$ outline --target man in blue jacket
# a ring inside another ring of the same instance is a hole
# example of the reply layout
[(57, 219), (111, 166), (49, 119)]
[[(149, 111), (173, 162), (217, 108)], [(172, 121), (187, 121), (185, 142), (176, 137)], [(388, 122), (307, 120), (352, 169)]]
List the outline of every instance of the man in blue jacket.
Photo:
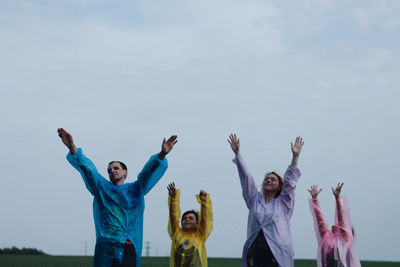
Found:
[(139, 267), (142, 248), (143, 228), (144, 197), (161, 178), (167, 169), (168, 163), (165, 157), (173, 148), (177, 141), (177, 136), (173, 135), (167, 140), (163, 139), (161, 152), (152, 156), (139, 174), (137, 180), (131, 183), (125, 183), (128, 172), (125, 164), (116, 160), (109, 163), (107, 170), (110, 181), (104, 178), (97, 170), (94, 164), (82, 153), (82, 149), (76, 147), (73, 141), (72, 135), (60, 127), (57, 131), (62, 141), (67, 147), (69, 151), (67, 159), (73, 167), (79, 171), (89, 192), (93, 195), (93, 212), (96, 234), (96, 243), (94, 259), (94, 267)]

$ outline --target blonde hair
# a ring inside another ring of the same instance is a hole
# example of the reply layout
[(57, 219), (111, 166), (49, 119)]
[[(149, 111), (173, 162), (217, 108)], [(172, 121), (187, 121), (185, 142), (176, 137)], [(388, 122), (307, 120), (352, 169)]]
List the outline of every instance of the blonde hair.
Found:
[[(281, 185), (281, 189), (279, 190), (275, 196), (275, 198), (279, 196), (282, 190), (284, 181), (284, 178), (276, 172), (274, 171), (270, 172), (269, 172), (264, 175), (264, 179), (265, 179), (267, 175), (272, 174), (278, 177), (279, 183)], [(264, 191), (262, 186), (261, 188), (261, 192), (264, 197)]]

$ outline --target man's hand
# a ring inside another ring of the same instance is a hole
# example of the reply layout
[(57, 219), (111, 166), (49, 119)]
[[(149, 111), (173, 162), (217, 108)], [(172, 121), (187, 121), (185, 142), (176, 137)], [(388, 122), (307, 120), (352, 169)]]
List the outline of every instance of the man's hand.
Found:
[(236, 155), (238, 155), (240, 152), (240, 141), (237, 137), (236, 134), (230, 134), (229, 137), (229, 139), (227, 140), (231, 147), (231, 148), (235, 154)]
[(162, 149), (158, 156), (161, 160), (164, 159), (167, 154), (173, 149), (174, 145), (178, 142), (177, 137), (177, 135), (172, 135), (167, 141), (164, 137), (162, 145)]
[(312, 198), (316, 199), (318, 196), (318, 194), (322, 191), (322, 187), (321, 189), (318, 189), (318, 185), (315, 185), (311, 186), (310, 190), (306, 190), (311, 193)]
[(57, 132), (63, 143), (67, 146), (71, 153), (71, 154), (75, 154), (77, 153), (77, 149), (73, 141), (73, 138), (71, 134), (66, 131), (62, 128), (58, 128)]
[(205, 201), (207, 196), (207, 192), (203, 190), (200, 190), (200, 191), (199, 195), (201, 200), (204, 201)]
[(174, 197), (176, 193), (176, 188), (174, 182), (170, 183), (167, 187), (168, 191), (169, 191), (169, 195), (172, 197)]
[(335, 190), (332, 186), (332, 190), (333, 194), (337, 200), (340, 196), (341, 190), (343, 185), (345, 184), (343, 183), (338, 183), (337, 187), (336, 188)]

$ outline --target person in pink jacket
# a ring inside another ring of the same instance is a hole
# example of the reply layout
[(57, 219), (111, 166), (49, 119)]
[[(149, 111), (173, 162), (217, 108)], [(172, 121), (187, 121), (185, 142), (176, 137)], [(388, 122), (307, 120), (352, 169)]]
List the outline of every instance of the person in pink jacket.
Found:
[(257, 186), (245, 163), (240, 151), (240, 144), (239, 140), (235, 134), (231, 134), (228, 141), (235, 155), (233, 161), (237, 166), (239, 176), (242, 189), (242, 194), (249, 211), (247, 227), (247, 239), (243, 247), (242, 262), (242, 267), (294, 267), (294, 256), (290, 226), (290, 220), (294, 209), (296, 184), (301, 174), (297, 166), (298, 159), (304, 143), (302, 137), (297, 137), (294, 144), (292, 142), (291, 147), (293, 157), (290, 165), (285, 172), (284, 179), (275, 172), (270, 172), (266, 173), (262, 184), (261, 192), (257, 190)]
[(320, 207), (318, 199), (318, 195), (323, 189), (318, 189), (318, 185), (314, 185), (308, 190), (313, 198), (309, 199), (309, 203), (314, 222), (315, 231), (318, 243), (317, 263), (318, 267), (362, 267), (354, 248), (353, 235), (353, 230), (351, 224), (349, 208), (347, 200), (347, 197), (340, 197), (340, 195), (343, 184), (339, 182), (335, 190), (332, 186), (332, 190), (333, 194), (336, 200), (335, 219), (335, 223), (330, 230), (325, 220)]

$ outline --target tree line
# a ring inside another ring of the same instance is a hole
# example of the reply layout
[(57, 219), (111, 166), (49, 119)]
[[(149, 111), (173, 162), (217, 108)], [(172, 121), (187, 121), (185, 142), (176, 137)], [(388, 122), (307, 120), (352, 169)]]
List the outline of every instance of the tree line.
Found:
[(0, 247), (0, 255), (7, 255), (5, 254), (12, 255), (47, 255), (44, 252), (35, 248), (26, 248), (24, 247), (20, 249), (14, 246), (10, 248), (5, 248), (1, 249)]

